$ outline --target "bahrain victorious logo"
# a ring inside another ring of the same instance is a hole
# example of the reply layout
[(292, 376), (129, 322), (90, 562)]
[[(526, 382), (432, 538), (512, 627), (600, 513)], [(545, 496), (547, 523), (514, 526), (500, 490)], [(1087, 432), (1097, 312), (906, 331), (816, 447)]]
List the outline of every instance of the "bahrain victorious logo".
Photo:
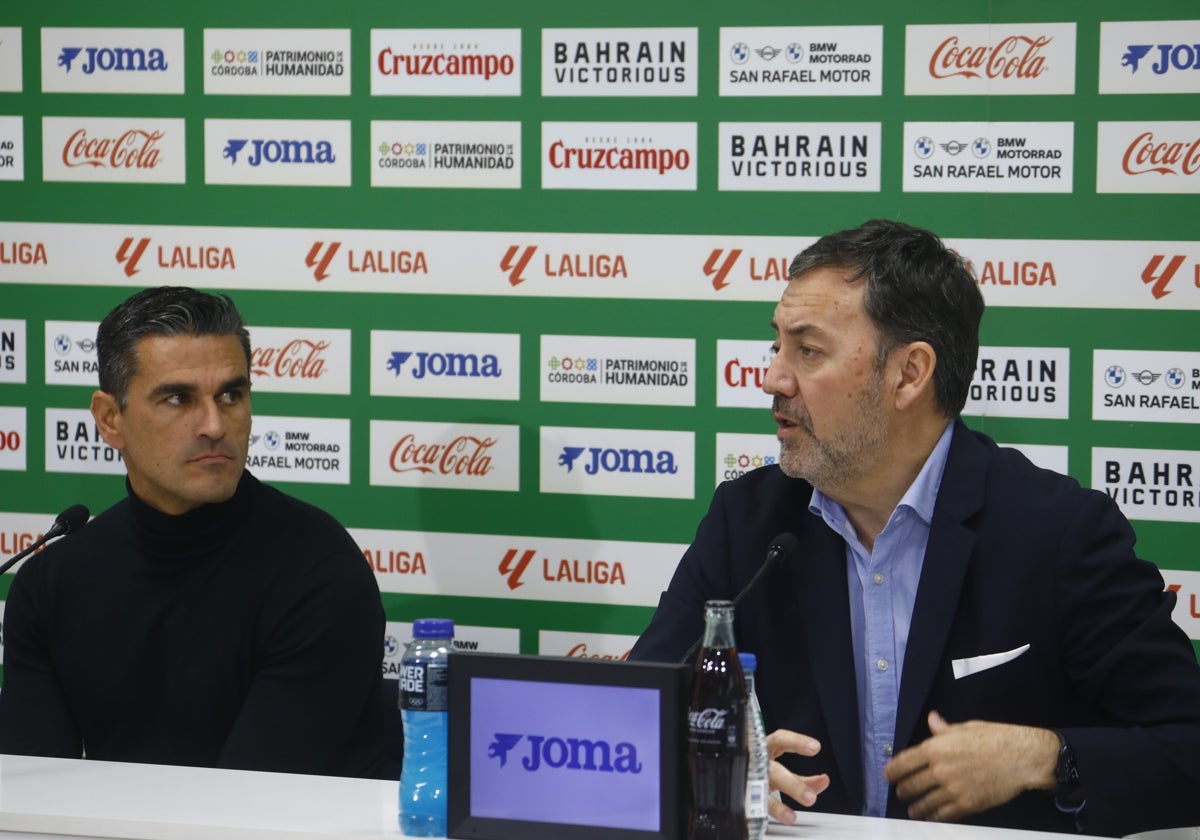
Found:
[(717, 248), (712, 251), (704, 264), (703, 269), (705, 276), (712, 277), (712, 285), (715, 291), (719, 291), (730, 284), (726, 279), (742, 253), (742, 249), (730, 249), (727, 256), (724, 249)]
[(510, 284), (515, 287), (526, 280), (523, 273), (537, 250), (537, 246), (525, 246), (513, 245), (508, 248), (500, 262), (501, 270), (507, 272)]
[(311, 247), (305, 259), (305, 266), (314, 269), (313, 273), (315, 278), (319, 283), (329, 276), (327, 270), (332, 260), (337, 253), (341, 246), (341, 242), (337, 241), (330, 242), (326, 249), (324, 241), (316, 241)]
[(139, 271), (138, 264), (151, 241), (149, 237), (143, 237), (136, 240), (132, 237), (125, 237), (115, 256), (118, 262), (124, 265), (124, 272), (127, 277), (132, 277)]
[(536, 551), (531, 549), (518, 554), (519, 549), (509, 549), (501, 561), (498, 568), (500, 574), (507, 577), (507, 584), (510, 590), (515, 590), (524, 584), (521, 579), (529, 564), (536, 555)]

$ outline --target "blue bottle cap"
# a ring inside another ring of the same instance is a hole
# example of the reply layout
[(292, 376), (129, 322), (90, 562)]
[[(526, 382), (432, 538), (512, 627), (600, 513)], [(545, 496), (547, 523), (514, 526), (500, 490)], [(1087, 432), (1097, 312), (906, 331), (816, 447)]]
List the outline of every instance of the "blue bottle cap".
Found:
[(756, 670), (757, 664), (757, 659), (755, 654), (751, 653), (739, 652), (738, 657), (742, 667), (743, 671), (752, 671)]
[(452, 619), (444, 618), (421, 618), (413, 621), (413, 637), (419, 639), (454, 638), (454, 623)]

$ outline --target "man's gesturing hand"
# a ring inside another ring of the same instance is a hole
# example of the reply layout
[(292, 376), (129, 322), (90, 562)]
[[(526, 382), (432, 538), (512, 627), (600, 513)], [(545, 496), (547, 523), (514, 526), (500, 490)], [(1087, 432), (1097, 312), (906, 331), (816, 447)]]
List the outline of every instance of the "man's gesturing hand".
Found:
[(1023, 726), (976, 721), (950, 725), (934, 710), (927, 718), (932, 735), (929, 739), (896, 755), (884, 768), (884, 777), (895, 787), (898, 798), (909, 803), (908, 817), (943, 822), (953, 821), (1004, 803), (1028, 789), (1052, 790), (1056, 784), (1054, 774), (1060, 742), (1057, 735), (1049, 730)]
[[(769, 778), (771, 791), (780, 791), (806, 807), (815, 803), (817, 796), (828, 787), (830, 780), (827, 774), (812, 776), (798, 776), (790, 771), (776, 760), (781, 754), (790, 753), (811, 756), (819, 752), (821, 744), (813, 738), (788, 730), (779, 729), (772, 732), (767, 738), (770, 765)], [(796, 814), (778, 799), (772, 796), (768, 801), (770, 815), (781, 822), (792, 825), (796, 819)]]

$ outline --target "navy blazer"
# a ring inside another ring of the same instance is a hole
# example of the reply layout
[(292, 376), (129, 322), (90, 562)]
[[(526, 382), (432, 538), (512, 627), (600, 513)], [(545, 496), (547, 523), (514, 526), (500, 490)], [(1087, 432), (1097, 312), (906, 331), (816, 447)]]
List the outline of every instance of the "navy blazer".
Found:
[[(1159, 827), (1200, 824), (1200, 668), (1191, 642), (1170, 617), (1175, 600), (1155, 566), (1134, 556), (1134, 530), (1105, 493), (1081, 488), (1073, 479), (1034, 466), (1022, 455), (970, 430), (959, 421), (955, 429), (935, 508), (915, 603), (899, 695), (894, 752), (928, 738), (927, 713), (935, 709), (951, 723), (975, 719), (1059, 729), (1073, 746), (1088, 799), (1084, 831), (1115, 835)], [(812, 487), (771, 465), (720, 485), (648, 628), (633, 648), (630, 659), (677, 661), (702, 632), (704, 601), (735, 596), (759, 568), (772, 539), (784, 530), (797, 536), (800, 548), (760, 580), (740, 605), (734, 622), (738, 648), (758, 655), (757, 689), (768, 731), (785, 728), (816, 737), (823, 747), (816, 757), (786, 756), (783, 762), (798, 774), (830, 773), (831, 782), (814, 809), (858, 815), (863, 807), (862, 765), (849, 607), (845, 542), (808, 509)], [(968, 821), (989, 825), (1073, 832), (1076, 817), (1061, 812), (1048, 792), (1027, 792)], [(952, 661), (1015, 650), (1026, 644), (1029, 649), (1004, 664), (955, 679)], [(887, 816), (904, 818), (907, 807), (890, 792)]]

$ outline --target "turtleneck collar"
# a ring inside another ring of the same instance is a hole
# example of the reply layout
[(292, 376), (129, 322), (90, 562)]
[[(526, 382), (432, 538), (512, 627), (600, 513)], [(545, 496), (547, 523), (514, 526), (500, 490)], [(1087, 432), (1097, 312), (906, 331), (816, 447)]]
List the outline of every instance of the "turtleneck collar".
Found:
[(235, 535), (249, 514), (253, 484), (257, 481), (247, 472), (243, 472), (234, 495), (225, 502), (204, 504), (182, 515), (170, 515), (153, 508), (138, 497), (126, 477), (126, 485), (136, 537), (151, 558), (178, 561), (208, 554)]

